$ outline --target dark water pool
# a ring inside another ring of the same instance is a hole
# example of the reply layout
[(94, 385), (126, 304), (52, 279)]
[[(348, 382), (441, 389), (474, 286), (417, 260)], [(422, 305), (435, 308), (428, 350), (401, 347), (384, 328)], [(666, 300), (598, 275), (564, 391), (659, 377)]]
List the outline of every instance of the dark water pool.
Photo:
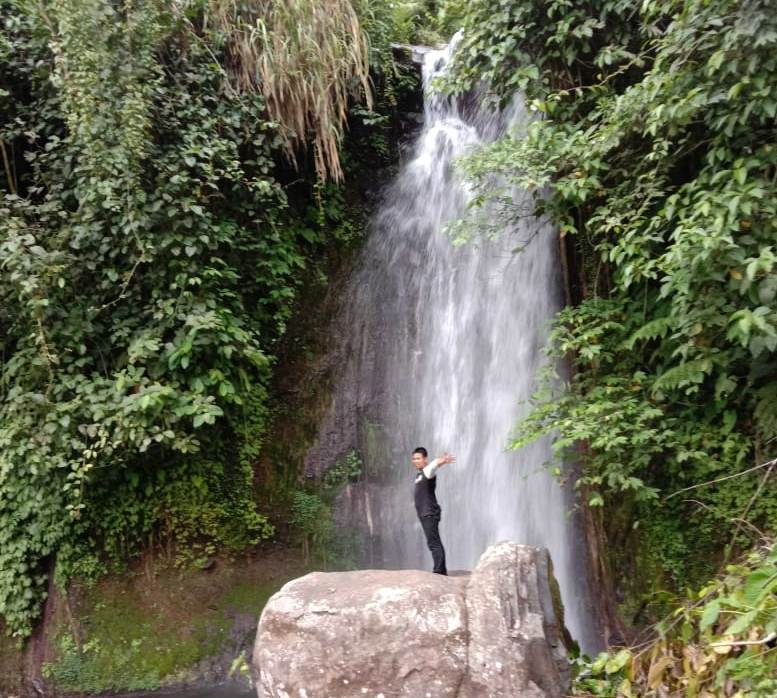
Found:
[(123, 698), (256, 698), (256, 691), (252, 689), (240, 686), (220, 686), (215, 687), (173, 692), (161, 691), (151, 693), (137, 694), (137, 693), (126, 696)]

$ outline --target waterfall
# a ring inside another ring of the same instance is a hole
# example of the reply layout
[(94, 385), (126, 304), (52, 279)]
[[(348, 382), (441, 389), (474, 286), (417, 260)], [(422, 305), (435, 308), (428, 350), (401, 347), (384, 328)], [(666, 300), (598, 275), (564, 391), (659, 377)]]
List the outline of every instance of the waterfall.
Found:
[[(542, 467), (551, 457), (549, 441), (541, 441), (516, 453), (505, 449), (535, 384), (536, 373), (542, 363), (549, 322), (561, 303), (557, 233), (544, 222), (529, 217), (493, 238), (483, 237), (462, 246), (454, 246), (444, 226), (464, 214), (471, 194), (456, 171), (455, 160), (528, 119), (520, 99), (500, 113), (477, 105), (478, 99), (461, 101), (430, 94), (431, 80), (445, 70), (451, 47), (426, 53), (423, 74), (426, 91), (424, 123), (413, 150), (373, 218), (369, 237), (349, 286), (337, 329), (339, 366), (334, 380), (332, 405), (308, 459), (309, 470), (355, 446), (363, 454), (368, 481), (366, 516), (383, 566), (431, 569), (431, 560), (412, 502), (414, 470), (409, 461), (413, 447), (426, 446), (432, 458), (445, 449), (454, 452), (458, 461), (439, 470), (437, 493), (442, 508), (441, 535), (447, 551), (448, 569), (471, 569), (487, 546), (503, 539), (549, 547), (564, 601), (567, 626), (584, 648), (596, 645), (593, 615), (589, 607), (582, 536), (570, 511), (574, 500)], [(512, 192), (516, 202), (531, 202), (527, 192)]]

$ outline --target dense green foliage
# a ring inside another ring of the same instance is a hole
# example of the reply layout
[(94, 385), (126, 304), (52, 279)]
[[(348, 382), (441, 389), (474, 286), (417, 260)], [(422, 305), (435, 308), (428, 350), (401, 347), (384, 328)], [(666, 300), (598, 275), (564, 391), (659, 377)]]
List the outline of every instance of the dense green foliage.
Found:
[(493, 195), (494, 175), (537, 192), (536, 210), (558, 224), (580, 272), (574, 279), (580, 302), (562, 311), (554, 326), (551, 355), (571, 361), (571, 377), (562, 384), (550, 378), (538, 395), (534, 411), (519, 429), (515, 447), (554, 431), (558, 455), (579, 460), (583, 472), (578, 482), (590, 505), (603, 505), (618, 583), (644, 592), (654, 582), (674, 588), (712, 574), (726, 546), (750, 546), (753, 531), (738, 520), (769, 528), (777, 521), (777, 495), (770, 485), (771, 466), (725, 480), (773, 458), (777, 433), (777, 267), (775, 263), (777, 140), (777, 21), (767, 2), (681, 0), (641, 4), (616, 1), (543, 3), (515, 0), (498, 3), (474, 2), (467, 16), (454, 89), (464, 89), (482, 76), (502, 100), (521, 88), (537, 117), (521, 133), (497, 142), (464, 165), (480, 193), (475, 202), (491, 201), (507, 218), (523, 215), (505, 198)]
[(724, 575), (706, 585), (696, 594), (692, 595), (659, 625), (660, 637), (636, 647), (602, 654), (579, 674), (576, 683), (576, 694), (615, 697), (676, 695), (697, 696), (773, 696), (777, 691), (777, 654), (774, 650), (777, 637), (777, 550), (771, 542), (756, 549), (740, 564), (728, 566)]
[[(671, 595), (711, 577), (723, 560), (752, 547), (777, 522), (777, 490), (773, 487), (777, 444), (777, 78), (777, 21), (770, 3), (760, 0), (647, 0), (639, 6), (619, 0), (579, 2), (473, 1), (465, 18), (465, 34), (448, 90), (460, 91), (485, 78), (497, 100), (505, 103), (519, 89), (534, 115), (519, 132), (490, 145), (462, 165), (476, 188), (474, 207), (496, 208), (507, 221), (526, 214), (499, 192), (516, 185), (535, 191), (535, 212), (558, 224), (570, 269), (569, 304), (556, 318), (549, 348), (552, 363), (534, 399), (534, 409), (516, 430), (515, 449), (550, 432), (558, 457), (579, 462), (578, 487), (587, 506), (601, 507), (610, 567), (629, 624), (658, 620), (671, 603)], [(682, 690), (684, 695), (772, 695), (774, 691), (774, 568), (771, 553), (701, 592), (702, 605), (686, 611), (681, 631), (653, 645), (647, 663), (627, 653), (605, 657), (592, 667), (604, 677), (583, 687), (607, 695), (665, 695), (666, 690)], [(719, 647), (701, 645), (721, 638), (761, 643)]]
[[(235, 88), (234, 36), (213, 18), (228, 10), (233, 23), (270, 5), (140, 0), (117, 4), (101, 0), (60, 0), (39, 3), (0, 0), (0, 351), (0, 614), (9, 633), (28, 635), (54, 565), (62, 584), (74, 575), (93, 577), (143, 551), (183, 564), (203, 564), (217, 551), (240, 551), (273, 533), (254, 496), (254, 465), (268, 420), (268, 387), (279, 339), (284, 333), (298, 290), (324, 247), (359, 233), (340, 222), (329, 225), (329, 201), (342, 196), (336, 186), (321, 184), (304, 149), (293, 173), (283, 152), (294, 125), (273, 120), (261, 89)], [(366, 24), (385, 33), (370, 56), (375, 64), (386, 65), (393, 25), (379, 22), (374, 2), (354, 3)], [(300, 49), (310, 71), (326, 71), (327, 47), (312, 59), (307, 45)], [(338, 3), (347, 20), (358, 22), (349, 4)], [(315, 141), (315, 133), (297, 134), (298, 142)], [(308, 123), (314, 132), (322, 112), (315, 112)], [(267, 15), (277, 33), (281, 19)], [(345, 67), (337, 79), (351, 80)]]
[(412, 44), (435, 46), (446, 43), (453, 33), (460, 27), (466, 12), (467, 3), (462, 0), (393, 0), (395, 1), (382, 3), (385, 12), (390, 13), (392, 26), (397, 41)]

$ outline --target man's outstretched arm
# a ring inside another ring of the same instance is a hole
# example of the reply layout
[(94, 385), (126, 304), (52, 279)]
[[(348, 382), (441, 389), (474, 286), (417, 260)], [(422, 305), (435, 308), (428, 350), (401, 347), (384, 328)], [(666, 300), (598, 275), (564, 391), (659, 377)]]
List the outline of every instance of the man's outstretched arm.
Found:
[(450, 463), (455, 462), (455, 456), (448, 452), (444, 452), (442, 455), (432, 461), (423, 468), (424, 475), (428, 478), (434, 477), (437, 470), (443, 465)]

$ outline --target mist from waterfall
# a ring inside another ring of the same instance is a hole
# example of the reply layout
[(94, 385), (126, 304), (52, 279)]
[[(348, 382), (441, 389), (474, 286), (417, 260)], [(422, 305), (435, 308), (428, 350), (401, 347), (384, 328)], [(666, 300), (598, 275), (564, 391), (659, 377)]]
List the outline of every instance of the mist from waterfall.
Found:
[[(344, 344), (340, 375), (334, 386), (333, 404), (316, 448), (320, 451), (336, 448), (335, 424), (348, 424), (365, 456), (368, 475), (381, 484), (368, 502), (369, 525), (379, 542), (381, 563), (386, 567), (431, 568), (431, 558), (412, 504), (414, 472), (409, 459), (414, 446), (427, 446), (431, 458), (446, 449), (455, 453), (458, 461), (439, 470), (437, 493), (442, 508), (441, 535), (446, 548), (448, 569), (471, 569), (488, 545), (506, 539), (549, 548), (565, 606), (567, 627), (585, 648), (596, 644), (584, 564), (583, 539), (570, 510), (574, 499), (542, 467), (551, 457), (549, 441), (541, 441), (517, 452), (507, 450), (509, 439), (526, 407), (518, 404), (533, 393), (551, 318), (560, 307), (562, 282), (558, 256), (558, 236), (552, 228), (532, 216), (505, 227), (495, 239), (481, 236), (462, 246), (454, 246), (444, 226), (465, 214), (470, 193), (457, 172), (454, 161), (528, 119), (521, 99), (500, 113), (480, 106), (472, 98), (462, 101), (429, 94), (433, 78), (445, 70), (451, 48), (426, 53), (423, 73), (426, 92), (424, 123), (413, 150), (373, 218), (369, 239), (350, 284), (340, 326)], [(527, 192), (512, 192), (516, 200), (531, 203)]]

